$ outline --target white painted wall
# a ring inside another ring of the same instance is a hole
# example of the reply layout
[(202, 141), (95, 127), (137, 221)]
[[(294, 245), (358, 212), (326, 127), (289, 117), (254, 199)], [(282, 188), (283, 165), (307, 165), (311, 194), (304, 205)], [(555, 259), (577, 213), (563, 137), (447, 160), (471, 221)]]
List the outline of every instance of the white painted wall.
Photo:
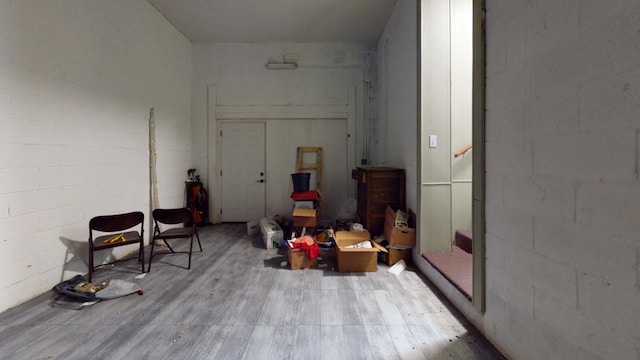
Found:
[(378, 147), (378, 165), (390, 166), (405, 169), (406, 175), (406, 207), (418, 212), (417, 198), (417, 186), (418, 182), (417, 165), (418, 146), (417, 141), (418, 122), (417, 117), (417, 55), (416, 0), (398, 0), (391, 16), (378, 43), (378, 57), (379, 91), (380, 95), (379, 106), (379, 121), (376, 128)]
[[(154, 107), (156, 111), (160, 204), (167, 206), (182, 205), (185, 173), (190, 166), (190, 94), (191, 44), (144, 0), (97, 1), (64, 0), (56, 1), (15, 1), (1, 0), (0, 8), (0, 275), (0, 311), (16, 305), (51, 288), (54, 284), (77, 273), (86, 273), (88, 222), (94, 215), (140, 210), (148, 214), (149, 198), (148, 139), (149, 108)], [(120, 249), (117, 255), (132, 249)]]
[[(195, 43), (193, 50), (193, 99), (192, 103), (193, 125), (193, 160), (200, 173), (205, 174), (207, 169), (213, 174), (219, 174), (216, 162), (216, 132), (210, 128), (215, 125), (214, 105), (222, 107), (233, 107), (234, 111), (254, 112), (258, 105), (264, 111), (266, 120), (279, 112), (286, 114), (289, 107), (310, 106), (320, 110), (350, 105), (355, 113), (350, 148), (354, 156), (348, 165), (348, 171), (354, 168), (362, 153), (364, 141), (363, 131), (364, 105), (364, 81), (371, 78), (370, 64), (375, 62), (375, 49), (371, 44), (301, 43)], [(268, 184), (267, 199), (268, 216), (277, 215), (290, 215), (292, 203), (289, 198), (292, 187), (290, 177), (286, 177), (276, 185), (272, 182)], [(264, 65), (270, 60), (280, 63), (285, 52), (299, 54), (298, 68), (294, 70), (268, 70)], [(267, 174), (288, 174), (295, 172), (295, 164), (283, 158), (283, 162), (269, 160)], [(289, 137), (296, 135), (289, 132), (267, 131), (267, 149), (275, 149), (268, 144), (290, 143)], [(338, 187), (349, 187), (349, 196), (355, 198), (355, 182), (345, 175)], [(205, 179), (212, 195), (212, 208), (215, 208), (218, 179)], [(355, 101), (349, 99), (350, 86), (355, 87)], [(207, 88), (215, 85), (215, 95), (212, 100)], [(340, 205), (333, 203), (328, 205), (335, 208)], [(332, 164), (326, 163), (324, 168), (329, 168)], [(329, 183), (329, 179), (324, 178), (324, 184)], [(336, 141), (345, 141), (337, 136)], [(280, 107), (273, 111), (272, 106)], [(286, 194), (284, 203), (282, 194)]]

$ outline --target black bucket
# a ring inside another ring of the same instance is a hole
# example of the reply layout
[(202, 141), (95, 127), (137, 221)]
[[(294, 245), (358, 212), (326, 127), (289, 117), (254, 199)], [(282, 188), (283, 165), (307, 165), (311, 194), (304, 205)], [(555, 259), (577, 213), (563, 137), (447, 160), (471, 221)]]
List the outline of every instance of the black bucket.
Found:
[(295, 173), (291, 174), (294, 190), (294, 192), (301, 192), (308, 191), (309, 189), (310, 177), (311, 173)]

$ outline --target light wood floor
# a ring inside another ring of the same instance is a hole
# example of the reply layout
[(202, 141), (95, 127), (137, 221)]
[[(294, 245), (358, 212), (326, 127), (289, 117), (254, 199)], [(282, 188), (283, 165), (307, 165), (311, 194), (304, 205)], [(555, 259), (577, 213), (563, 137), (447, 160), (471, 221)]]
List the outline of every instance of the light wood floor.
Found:
[(132, 278), (140, 273), (136, 259), (98, 270), (95, 274), (94, 284), (114, 278), (138, 282), (144, 288), (144, 295), (132, 295), (99, 303), (81, 310), (62, 309), (50, 305), (53, 295), (48, 293), (0, 314), (0, 359), (473, 359), (503, 359), (474, 328), (452, 308), (423, 276), (410, 268), (397, 276), (387, 272), (388, 267), (380, 263), (377, 273), (337, 273), (332, 267), (302, 270), (291, 270), (280, 265), (285, 259), (282, 251), (262, 249), (261, 236), (247, 236), (245, 224), (221, 224), (200, 229), (204, 253), (194, 253), (191, 271), (186, 269), (187, 255), (168, 255), (155, 257), (151, 272), (138, 281)]

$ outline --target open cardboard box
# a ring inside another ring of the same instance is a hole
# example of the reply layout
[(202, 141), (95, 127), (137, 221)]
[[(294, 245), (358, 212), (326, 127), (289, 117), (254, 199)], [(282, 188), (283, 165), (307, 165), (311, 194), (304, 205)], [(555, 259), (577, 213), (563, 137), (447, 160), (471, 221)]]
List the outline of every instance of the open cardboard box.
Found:
[[(311, 259), (307, 254), (305, 250), (301, 248), (292, 248), (293, 245), (288, 241), (286, 243), (287, 249), (288, 261), (292, 270), (309, 268), (318, 266), (318, 262), (317, 258)], [(305, 241), (307, 245), (312, 245), (316, 242), (312, 237), (305, 236), (298, 239), (294, 242), (301, 241)]]
[[(385, 248), (373, 241), (368, 231), (338, 231), (335, 235), (336, 245), (337, 267), (339, 272), (373, 272), (377, 271), (377, 266), (378, 252), (388, 252)], [(370, 241), (373, 248), (347, 248), (346, 246), (357, 244), (364, 241)]]
[(310, 268), (314, 268), (318, 266), (318, 262), (317, 259), (310, 259), (307, 255), (305, 251), (301, 249), (293, 249), (288, 246), (287, 254), (288, 252), (288, 259), (290, 267), (293, 270)]
[(379, 253), (379, 258), (381, 261), (389, 266), (391, 266), (398, 262), (398, 261), (403, 260), (409, 265), (412, 261), (412, 249), (410, 248), (399, 249), (393, 248), (388, 248), (388, 253)]
[(408, 227), (401, 227), (395, 226), (396, 212), (391, 207), (387, 206), (385, 214), (384, 235), (390, 246), (399, 249), (414, 247), (415, 243), (416, 232), (415, 229)]

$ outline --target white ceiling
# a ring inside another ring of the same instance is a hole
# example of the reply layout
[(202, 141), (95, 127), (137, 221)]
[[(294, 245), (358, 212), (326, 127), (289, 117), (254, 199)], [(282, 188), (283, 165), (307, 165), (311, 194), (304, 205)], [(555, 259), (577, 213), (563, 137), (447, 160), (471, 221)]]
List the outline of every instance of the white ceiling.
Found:
[(275, 41), (314, 42), (372, 42), (378, 40), (397, 0), (147, 0), (183, 34), (193, 42), (271, 42)]

